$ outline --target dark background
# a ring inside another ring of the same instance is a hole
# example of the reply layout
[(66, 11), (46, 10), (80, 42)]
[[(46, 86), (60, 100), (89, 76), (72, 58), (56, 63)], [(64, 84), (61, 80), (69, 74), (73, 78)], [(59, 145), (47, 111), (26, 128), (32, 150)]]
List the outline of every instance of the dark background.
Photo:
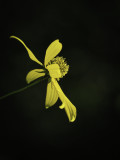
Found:
[(46, 92), (47, 80), (21, 93), (12, 96), (0, 101), (0, 131), (1, 159), (17, 159), (22, 158), (26, 155), (28, 157), (40, 155), (39, 157), (46, 156), (50, 157), (63, 158), (65, 154), (68, 158), (77, 156), (79, 157), (93, 155), (97, 157), (104, 154), (111, 156), (119, 154), (119, 139), (120, 93), (120, 60), (119, 56), (120, 52), (120, 47), (119, 43), (120, 35), (120, 2), (116, 0), (111, 2), (98, 2), (86, 1), (80, 0), (82, 1), (64, 1), (66, 2), (58, 1), (53, 2), (49, 1), (25, 1), (24, 3), (17, 1), (1, 2), (1, 28), (1, 41), (0, 64), (0, 96), (12, 91), (26, 86), (25, 78), (27, 73), (33, 69), (39, 68), (39, 65), (30, 60), (25, 49), (17, 40), (9, 39), (9, 36), (13, 35), (17, 36), (23, 40), (41, 62), (43, 62), (46, 49), (50, 43), (58, 38), (63, 45), (63, 49), (59, 55), (66, 57), (67, 61), (70, 66), (70, 69), (67, 75), (59, 82), (64, 92), (71, 101), (77, 107), (77, 120), (73, 123), (69, 123), (68, 119), (64, 110), (60, 110), (58, 107), (61, 103), (59, 100), (54, 106), (47, 110), (44, 107)]

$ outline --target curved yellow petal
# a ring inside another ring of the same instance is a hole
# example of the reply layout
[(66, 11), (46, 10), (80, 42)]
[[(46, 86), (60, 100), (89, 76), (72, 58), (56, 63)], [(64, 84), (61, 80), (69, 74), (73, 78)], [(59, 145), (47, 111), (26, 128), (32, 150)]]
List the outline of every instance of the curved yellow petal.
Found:
[(43, 77), (41, 76), (45, 76), (46, 72), (44, 69), (33, 69), (35, 70), (31, 70), (28, 74), (27, 73), (26, 80), (28, 84), (37, 79), (38, 78)]
[(50, 76), (50, 77), (55, 78), (60, 78), (62, 76), (60, 70), (60, 68), (58, 64), (53, 64), (49, 65), (45, 68), (48, 69)]
[(60, 109), (64, 109), (65, 105), (62, 103), (63, 104), (59, 106)]
[(58, 99), (58, 95), (56, 90), (53, 84), (52, 83), (51, 78), (48, 79), (47, 90), (45, 103), (45, 107), (48, 108), (54, 105)]
[(43, 66), (43, 65), (35, 56), (32, 52), (25, 44), (22, 40), (15, 36), (10, 36), (10, 38), (12, 38), (16, 39), (23, 44), (23, 45), (26, 49), (30, 58), (31, 59), (37, 63)]
[(53, 78), (52, 79), (53, 85), (54, 85), (56, 89), (60, 99), (62, 101), (62, 105), (60, 107), (62, 110), (64, 108), (68, 117), (69, 121), (71, 122), (75, 121), (76, 117), (77, 112), (76, 114), (76, 108), (65, 95), (62, 90), (57, 81)]
[(46, 51), (46, 52), (44, 63), (45, 67), (51, 59), (52, 60), (55, 56), (57, 56), (59, 52), (60, 52), (62, 48), (62, 44), (60, 43), (58, 39), (54, 41), (53, 41), (48, 47)]

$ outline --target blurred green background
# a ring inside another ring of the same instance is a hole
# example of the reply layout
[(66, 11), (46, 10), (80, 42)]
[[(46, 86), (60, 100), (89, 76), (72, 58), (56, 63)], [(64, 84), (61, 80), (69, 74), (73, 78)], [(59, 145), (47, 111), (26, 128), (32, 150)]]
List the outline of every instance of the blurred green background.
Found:
[(54, 106), (47, 110), (44, 108), (46, 92), (47, 80), (23, 92), (0, 101), (1, 144), (2, 148), (1, 152), (1, 156), (16, 158), (16, 156), (21, 157), (24, 155), (31, 156), (33, 153), (41, 155), (45, 151), (51, 155), (58, 153), (62, 158), (62, 153), (69, 156), (82, 155), (95, 155), (105, 153), (111, 155), (115, 150), (116, 155), (118, 153), (117, 146), (119, 143), (120, 97), (120, 61), (119, 56), (120, 52), (119, 41), (120, 35), (119, 31), (120, 27), (120, 1), (115, 0), (111, 3), (86, 1), (82, 0), (78, 2), (56, 1), (52, 3), (51, 1), (29, 1), (24, 3), (17, 1), (11, 1), (6, 4), (3, 0), (1, 4), (2, 14), (2, 22), (0, 64), (0, 96), (12, 91), (26, 86), (25, 76), (32, 69), (39, 68), (39, 65), (30, 60), (25, 49), (17, 40), (9, 39), (9, 36), (13, 35), (17, 36), (23, 40), (41, 62), (43, 63), (46, 49), (50, 43), (58, 38), (63, 45), (63, 49), (59, 55), (65, 57), (70, 67), (68, 74), (58, 82), (66, 95), (77, 108), (77, 120), (73, 123), (69, 123), (65, 111), (58, 108), (61, 103), (59, 100)]

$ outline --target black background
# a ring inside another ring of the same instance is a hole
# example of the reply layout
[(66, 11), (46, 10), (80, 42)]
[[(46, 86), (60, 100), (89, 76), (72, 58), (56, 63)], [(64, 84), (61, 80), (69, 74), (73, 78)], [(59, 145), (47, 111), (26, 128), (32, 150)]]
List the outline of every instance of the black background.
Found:
[(63, 45), (63, 48), (60, 55), (66, 58), (70, 68), (69, 73), (59, 82), (64, 92), (71, 101), (77, 107), (77, 120), (73, 123), (69, 123), (65, 111), (58, 108), (61, 103), (59, 100), (54, 106), (47, 110), (44, 108), (44, 104), (46, 92), (47, 80), (23, 92), (0, 101), (0, 130), (1, 159), (23, 159), (24, 156), (30, 157), (39, 156), (40, 159), (42, 156), (51, 158), (54, 156), (57, 158), (63, 158), (64, 153), (68, 158), (77, 156), (79, 157), (93, 155), (97, 157), (104, 154), (108, 156), (117, 155), (119, 152), (119, 133), (120, 99), (120, 60), (119, 56), (120, 52), (120, 30), (120, 2), (116, 0), (111, 2), (101, 2), (82, 1), (64, 1), (66, 2), (58, 1), (26, 1), (23, 3), (20, 1), (1, 2), (1, 42), (0, 65), (0, 96), (12, 91), (26, 86), (25, 76), (31, 70), (39, 67), (39, 65), (30, 60), (24, 47), (17, 41), (13, 39), (8, 39), (12, 35), (17, 36), (23, 40), (41, 62), (43, 62), (46, 49), (51, 42), (58, 38)]

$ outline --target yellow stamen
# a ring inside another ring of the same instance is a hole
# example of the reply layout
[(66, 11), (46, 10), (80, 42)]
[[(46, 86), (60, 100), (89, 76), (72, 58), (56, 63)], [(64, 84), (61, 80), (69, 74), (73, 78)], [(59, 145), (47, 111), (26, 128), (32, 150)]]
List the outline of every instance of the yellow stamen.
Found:
[[(60, 69), (61, 75), (60, 79), (61, 77), (62, 79), (64, 75), (65, 76), (68, 72), (69, 68), (69, 65), (67, 65), (67, 61), (66, 63), (65, 58), (57, 56), (57, 57), (52, 59), (48, 64), (49, 65), (54, 64), (58, 64)], [(59, 79), (60, 78), (56, 79), (59, 80)]]

